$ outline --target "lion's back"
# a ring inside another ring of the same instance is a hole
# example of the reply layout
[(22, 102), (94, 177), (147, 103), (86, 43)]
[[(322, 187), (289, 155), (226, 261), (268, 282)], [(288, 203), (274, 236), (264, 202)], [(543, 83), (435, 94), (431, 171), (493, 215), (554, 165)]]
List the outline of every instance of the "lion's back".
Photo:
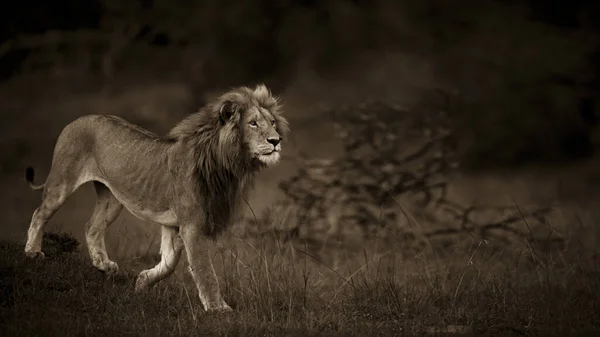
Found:
[(56, 143), (52, 162), (60, 163), (64, 170), (70, 170), (76, 173), (85, 168), (87, 175), (100, 176), (102, 182), (126, 192), (127, 194), (138, 195), (131, 183), (139, 178), (145, 180), (136, 185), (142, 186), (145, 181), (166, 181), (164, 175), (166, 162), (165, 155), (171, 143), (151, 132), (126, 121), (119, 117), (107, 115), (85, 115), (68, 124), (63, 130)]
[(147, 153), (149, 148), (153, 148), (159, 143), (163, 143), (161, 137), (134, 124), (128, 122), (120, 117), (108, 115), (85, 115), (78, 118), (67, 125), (63, 129), (57, 140), (55, 148), (55, 158), (66, 155), (85, 156), (91, 155), (98, 159), (114, 157), (116, 155), (132, 158), (137, 158), (140, 153)]
[(124, 145), (129, 145), (133, 143), (147, 143), (154, 142), (161, 139), (161, 137), (141, 127), (131, 123), (119, 117), (110, 115), (85, 115), (78, 118), (65, 126), (58, 137), (56, 144), (58, 148), (75, 145), (81, 149), (83, 147), (91, 149), (101, 144)]
[(82, 116), (71, 122), (64, 128), (63, 132), (85, 133), (95, 135), (101, 134), (106, 136), (119, 138), (125, 136), (136, 138), (146, 138), (154, 140), (160, 137), (154, 133), (135, 124), (131, 123), (120, 117), (111, 115), (105, 115), (92, 114)]

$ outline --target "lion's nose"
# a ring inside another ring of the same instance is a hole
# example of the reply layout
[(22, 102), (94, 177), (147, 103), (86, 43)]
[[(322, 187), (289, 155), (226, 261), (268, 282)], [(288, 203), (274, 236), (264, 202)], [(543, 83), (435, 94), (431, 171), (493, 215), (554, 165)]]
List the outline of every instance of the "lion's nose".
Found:
[(280, 143), (281, 139), (281, 137), (271, 137), (267, 138), (267, 141), (274, 146), (276, 146)]

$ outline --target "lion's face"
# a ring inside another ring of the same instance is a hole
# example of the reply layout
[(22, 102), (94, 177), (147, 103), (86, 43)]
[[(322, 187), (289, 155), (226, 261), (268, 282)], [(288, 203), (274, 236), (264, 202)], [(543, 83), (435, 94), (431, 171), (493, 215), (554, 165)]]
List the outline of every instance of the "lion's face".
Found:
[(218, 110), (222, 124), (220, 144), (223, 148), (236, 148), (236, 144), (242, 145), (241, 149), (253, 165), (264, 166), (273, 165), (279, 161), (282, 148), (281, 142), (286, 135), (289, 129), (286, 119), (281, 116), (280, 106), (277, 100), (264, 85), (259, 85), (253, 90), (246, 88), (242, 88), (224, 95), (218, 100)]
[(261, 163), (268, 166), (277, 163), (280, 158), (282, 136), (278, 131), (278, 121), (276, 116), (272, 114), (269, 110), (259, 106), (249, 108), (242, 120), (242, 125), (244, 137), (244, 141), (248, 147), (250, 155)]

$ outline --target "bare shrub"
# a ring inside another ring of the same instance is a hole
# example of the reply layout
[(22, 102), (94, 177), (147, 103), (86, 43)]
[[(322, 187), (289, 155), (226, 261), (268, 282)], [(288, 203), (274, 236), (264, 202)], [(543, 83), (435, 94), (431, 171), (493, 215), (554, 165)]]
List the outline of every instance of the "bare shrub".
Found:
[[(279, 186), (288, 198), (254, 219), (249, 219), (251, 235), (273, 233), (282, 241), (311, 242), (316, 248), (332, 243), (347, 247), (360, 244), (363, 240), (377, 237), (382, 238), (396, 246), (403, 246), (405, 254), (415, 254), (430, 246), (430, 239), (446, 236), (466, 235), (476, 241), (494, 239), (509, 241), (514, 238), (537, 241), (533, 231), (525, 229), (531, 224), (538, 226), (547, 224), (544, 216), (551, 210), (547, 207), (525, 210), (516, 204), (505, 206), (481, 206), (463, 205), (447, 195), (454, 173), (461, 167), (456, 152), (456, 140), (450, 121), (447, 100), (441, 99), (436, 107), (429, 100), (409, 111), (400, 106), (391, 106), (381, 102), (371, 102), (362, 105), (331, 110), (328, 114), (337, 129), (337, 135), (343, 142), (344, 152), (340, 157), (329, 159), (317, 159), (304, 156), (302, 165), (297, 174)], [(416, 219), (415, 209), (428, 216)]]

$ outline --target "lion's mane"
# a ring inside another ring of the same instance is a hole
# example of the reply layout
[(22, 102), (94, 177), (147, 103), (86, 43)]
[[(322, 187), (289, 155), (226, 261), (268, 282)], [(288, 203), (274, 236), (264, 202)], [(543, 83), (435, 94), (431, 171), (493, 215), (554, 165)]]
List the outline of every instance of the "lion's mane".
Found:
[[(196, 195), (201, 196), (205, 211), (205, 235), (216, 236), (229, 225), (236, 214), (255, 173), (260, 169), (262, 165), (249, 155), (242, 126), (247, 108), (257, 105), (269, 110), (276, 120), (276, 129), (284, 140), (289, 132), (288, 122), (281, 115), (279, 99), (271, 95), (270, 91), (262, 84), (254, 90), (244, 87), (236, 88), (219, 97), (196, 113), (189, 115), (173, 128), (167, 135), (167, 140), (177, 143), (171, 148), (182, 152), (185, 159), (196, 158), (186, 170), (176, 169), (179, 164), (173, 156), (169, 164), (172, 171), (182, 174), (191, 175), (196, 183)], [(224, 105), (229, 105), (239, 113), (230, 123), (222, 123), (221, 110)]]

